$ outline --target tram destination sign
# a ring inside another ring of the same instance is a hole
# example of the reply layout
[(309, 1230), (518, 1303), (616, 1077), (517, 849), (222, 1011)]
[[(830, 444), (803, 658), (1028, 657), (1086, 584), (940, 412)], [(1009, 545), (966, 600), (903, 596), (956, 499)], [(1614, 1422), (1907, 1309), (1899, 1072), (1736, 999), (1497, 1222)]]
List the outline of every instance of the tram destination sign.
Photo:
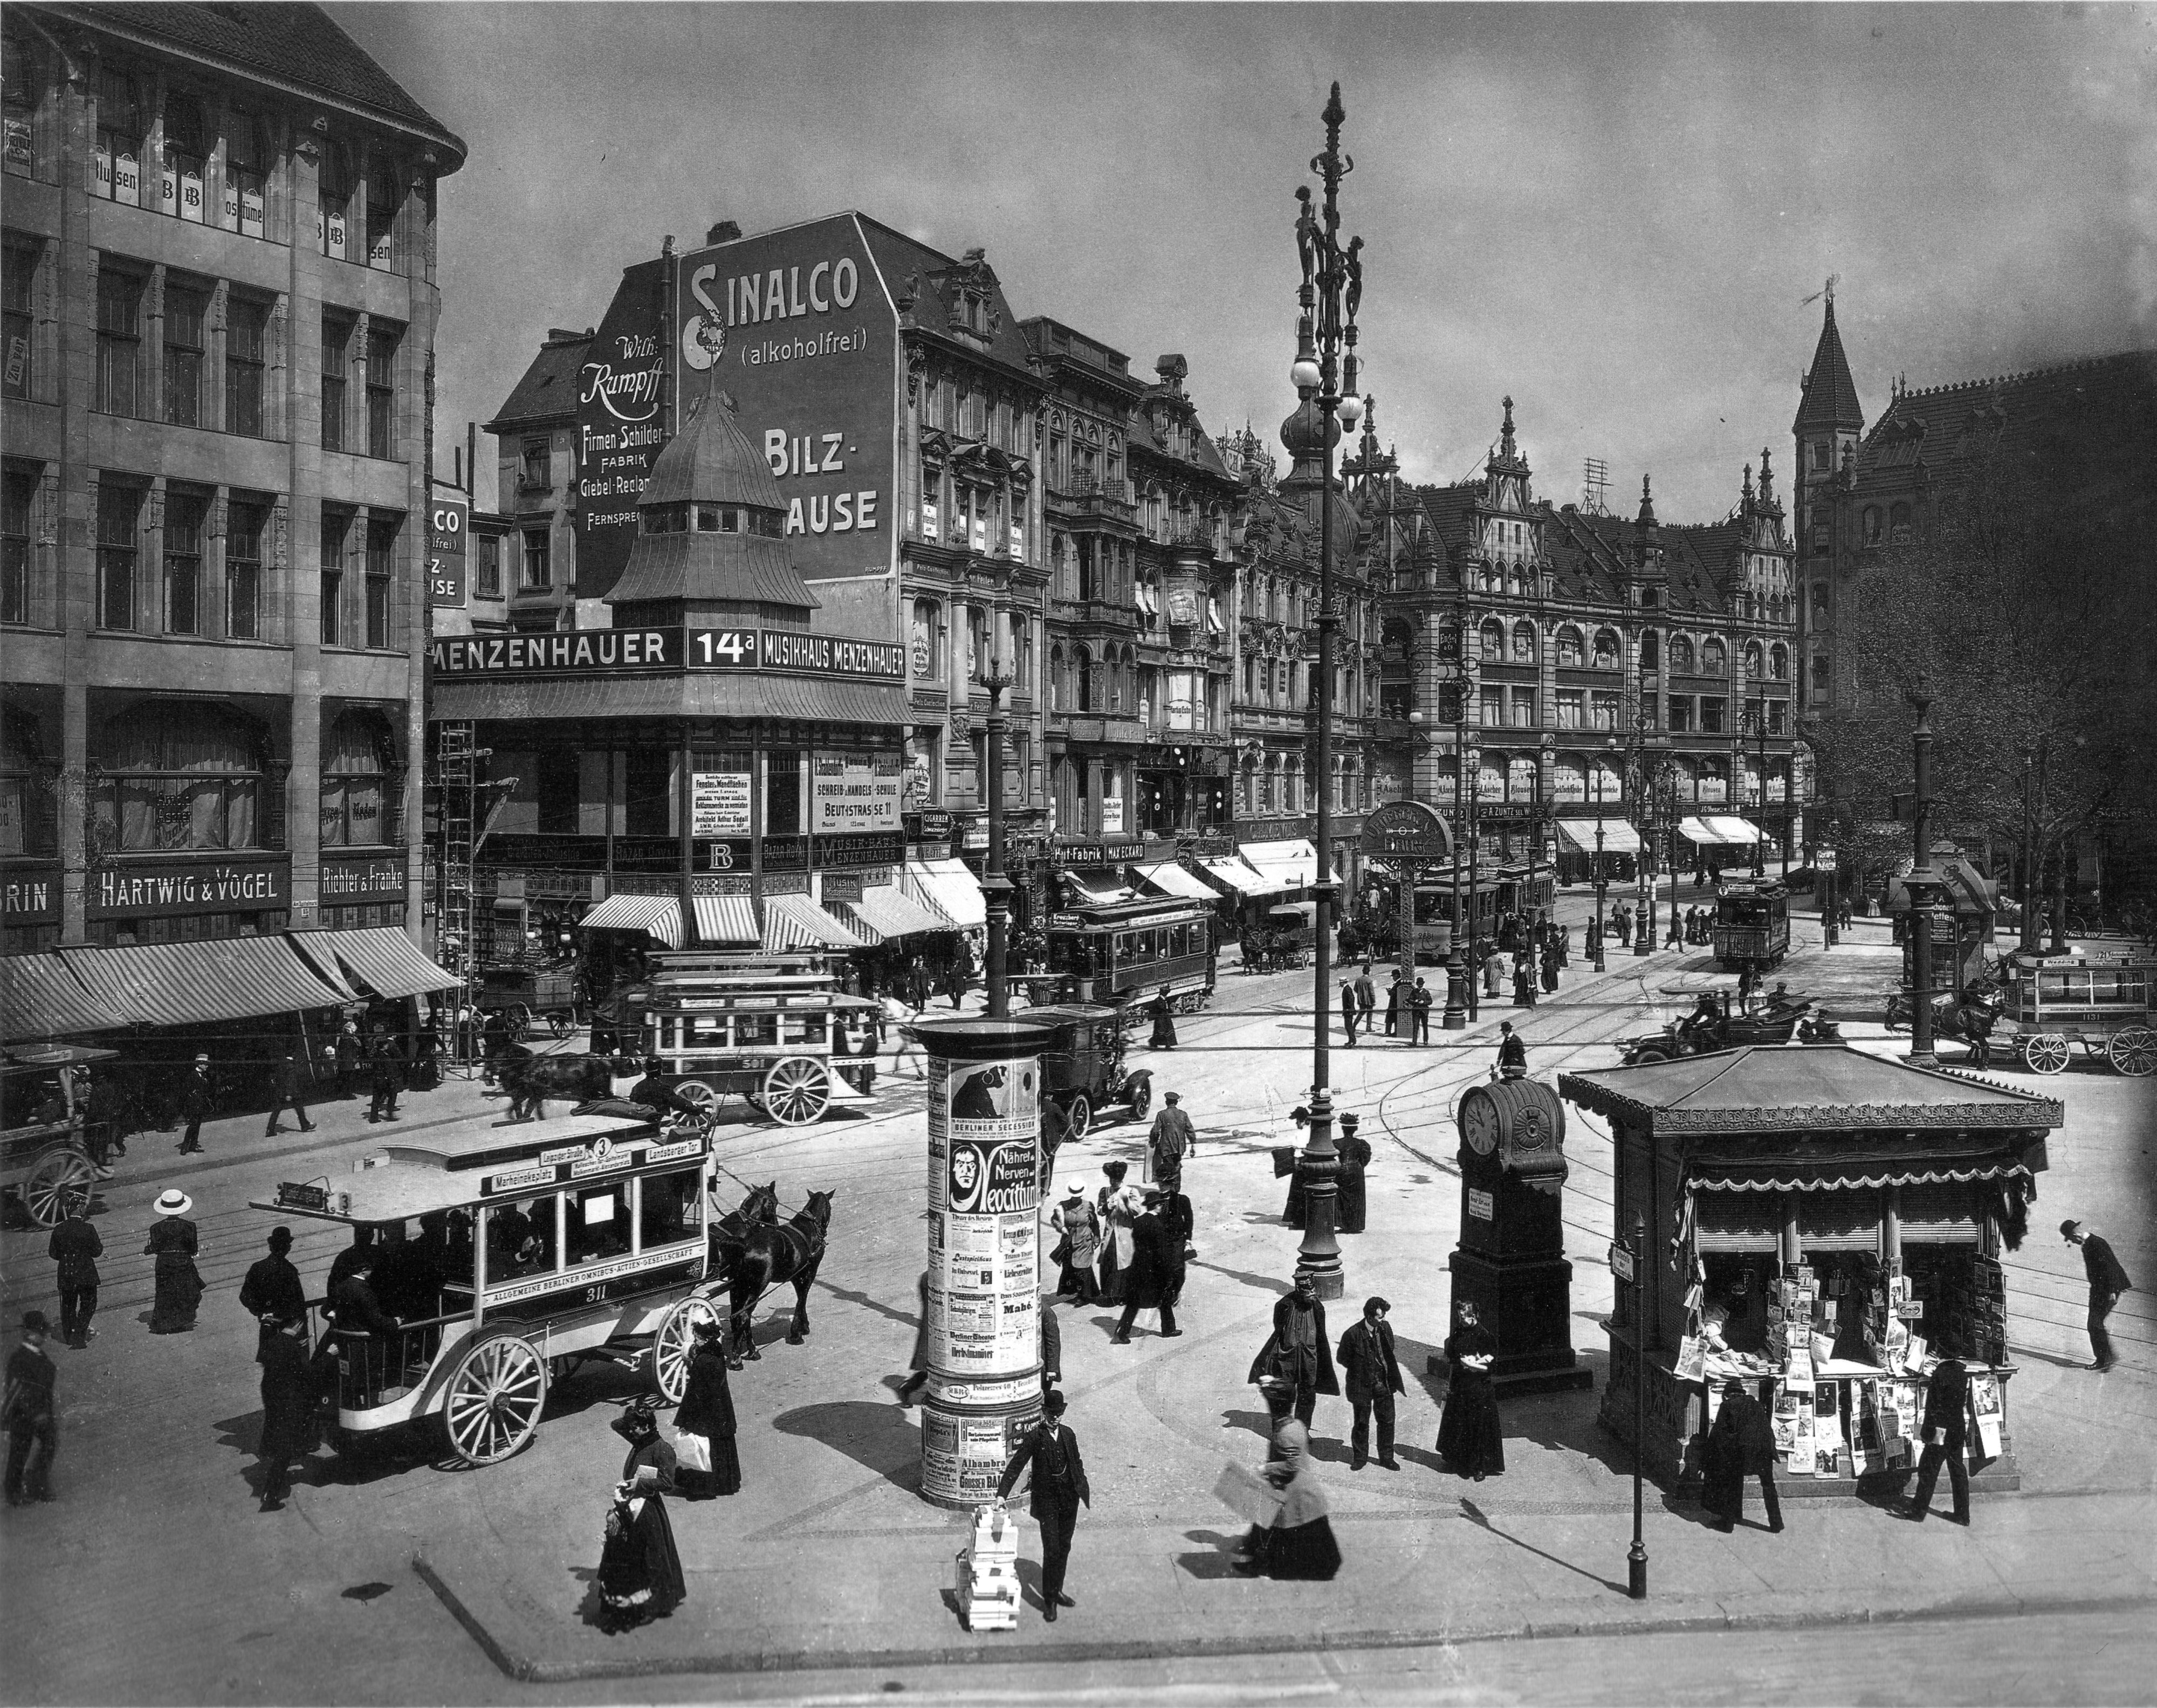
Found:
[(658, 626), (570, 630), (541, 634), (443, 636), (432, 642), (429, 660), (435, 675), (469, 678), (580, 677), (718, 672), (831, 676), (898, 682), (905, 680), (905, 650), (893, 643), (787, 630)]

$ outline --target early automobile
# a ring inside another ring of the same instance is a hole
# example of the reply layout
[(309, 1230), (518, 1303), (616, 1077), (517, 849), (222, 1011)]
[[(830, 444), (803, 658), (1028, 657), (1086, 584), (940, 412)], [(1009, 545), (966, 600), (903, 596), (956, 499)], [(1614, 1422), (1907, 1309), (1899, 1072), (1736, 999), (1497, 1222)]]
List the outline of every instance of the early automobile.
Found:
[(1093, 1004), (1064, 1004), (1020, 1010), (1013, 1017), (1053, 1026), (1053, 1038), (1042, 1057), (1042, 1099), (1061, 1119), (1055, 1124), (1059, 1140), (1084, 1137), (1104, 1110), (1121, 1107), (1133, 1120), (1144, 1120), (1152, 1107), (1152, 1075), (1149, 1069), (1127, 1070), (1122, 1016), (1119, 1009)]
[(1786, 997), (1753, 1012), (1733, 1007), (1730, 990), (1701, 991), (1667, 990), (1665, 994), (1696, 995), (1695, 1011), (1651, 1036), (1619, 1041), (1623, 1065), (1674, 1059), (1748, 1046), (1788, 1044), (1811, 1006), (1810, 999)]

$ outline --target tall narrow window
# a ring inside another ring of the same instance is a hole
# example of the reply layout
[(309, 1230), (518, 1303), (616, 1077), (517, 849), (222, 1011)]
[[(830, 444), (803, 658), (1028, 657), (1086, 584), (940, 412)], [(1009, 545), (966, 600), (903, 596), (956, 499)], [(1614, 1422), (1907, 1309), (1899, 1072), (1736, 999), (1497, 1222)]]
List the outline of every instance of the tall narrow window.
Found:
[(318, 175), (317, 239), (321, 253), (340, 260), (347, 258), (347, 220), (353, 188), (347, 157), (342, 145), (331, 141), (322, 144)]
[(477, 537), (474, 542), (478, 555), (476, 589), (476, 597), (500, 598), (502, 594), (501, 557), (501, 536), (489, 534)]
[(398, 528), (394, 521), (371, 520), (368, 526), (365, 582), (366, 646), (373, 649), (386, 649), (391, 645), (391, 594)]
[(43, 83), (43, 64), (29, 38), (10, 28), (0, 44), (0, 107), (4, 106), (4, 172), (27, 177), (33, 173), (35, 114)]
[(366, 194), (368, 265), (379, 270), (394, 270), (394, 224), (397, 205), (397, 192), (390, 162), (378, 154), (369, 157)]
[(387, 727), (377, 714), (348, 711), (327, 727), (323, 738), (320, 792), (320, 842), (325, 847), (378, 845), (389, 842), (388, 787), (389, 760), (394, 751)]
[(171, 90), (165, 99), (163, 118), (163, 153), (160, 164), (159, 205), (161, 211), (194, 223), (204, 223), (207, 212), (204, 166), (208, 153), (208, 131), (202, 100), (192, 95)]
[(166, 501), (164, 523), (165, 630), (167, 633), (187, 635), (199, 634), (202, 553), (206, 501), (201, 495), (171, 491)]
[(226, 228), (257, 239), (265, 237), (265, 185), (270, 152), (266, 126), (259, 116), (236, 110), (226, 138), (226, 160), (224, 193), (224, 223)]
[(264, 428), (263, 398), (265, 337), (270, 306), (235, 295), (228, 298), (225, 367), (225, 428), (228, 432), (250, 436), (262, 437)]
[(208, 301), (207, 292), (193, 286), (168, 282), (165, 295), (165, 323), (163, 348), (163, 419), (169, 423), (193, 426), (201, 425), (201, 400), (204, 349), (204, 326)]
[(0, 252), (0, 308), (4, 308), (4, 396), (28, 399), (32, 394), (33, 335), (33, 284), (38, 254), (37, 244), (10, 239)]
[(142, 345), (141, 315), (143, 281), (139, 275), (110, 268), (100, 268), (98, 279), (98, 327), (95, 406), (100, 412), (131, 417), (136, 413)]
[(322, 325), (322, 446), (334, 450), (344, 450), (347, 377), (347, 354), (353, 325), (325, 315)]
[(322, 514), (320, 589), (321, 640), (324, 646), (342, 645), (342, 607), (343, 570), (348, 532), (353, 519), (349, 513), (325, 509)]
[(135, 80), (125, 71), (107, 64), (100, 70), (97, 112), (96, 167), (99, 194), (128, 205), (141, 205), (142, 110)]
[(394, 383), (400, 335), (399, 328), (369, 325), (366, 382), (368, 437), (368, 455), (378, 458), (393, 458), (396, 453)]
[(142, 489), (107, 481), (100, 484), (97, 513), (99, 626), (111, 630), (132, 630), (136, 625), (136, 579)]
[(262, 538), (268, 510), (261, 504), (234, 500), (228, 506), (225, 550), (226, 575), (226, 632), (230, 638), (245, 640), (260, 639)]
[(551, 584), (549, 531), (543, 528), (526, 531), (522, 537), (523, 558), (521, 588), (527, 591), (547, 590)]
[(28, 596), (32, 512), (38, 478), (32, 472), (8, 470), (4, 476), (4, 501), (0, 501), (0, 623), (22, 625), (29, 622)]

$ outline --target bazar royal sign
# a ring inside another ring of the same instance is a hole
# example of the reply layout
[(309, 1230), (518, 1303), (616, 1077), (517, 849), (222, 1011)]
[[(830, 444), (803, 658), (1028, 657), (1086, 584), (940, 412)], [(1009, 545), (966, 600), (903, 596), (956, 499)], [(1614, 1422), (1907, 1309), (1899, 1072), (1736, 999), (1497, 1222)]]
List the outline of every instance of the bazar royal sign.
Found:
[(634, 673), (672, 674), (714, 672), (839, 676), (900, 682), (905, 677), (905, 653), (899, 645), (788, 630), (662, 626), (584, 630), (541, 634), (444, 636), (432, 643), (430, 664), (438, 675), (471, 677), (588, 677)]

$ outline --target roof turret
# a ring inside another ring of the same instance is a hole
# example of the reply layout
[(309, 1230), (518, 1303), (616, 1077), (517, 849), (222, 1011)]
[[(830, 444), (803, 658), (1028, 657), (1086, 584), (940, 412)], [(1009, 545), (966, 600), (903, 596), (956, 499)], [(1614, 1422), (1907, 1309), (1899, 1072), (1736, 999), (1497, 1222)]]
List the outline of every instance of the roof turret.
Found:
[(1793, 426), (1794, 435), (1801, 437), (1815, 430), (1861, 431), (1865, 419), (1835, 322), (1832, 289), (1827, 292), (1824, 324), (1809, 373), (1803, 383), (1803, 395)]

